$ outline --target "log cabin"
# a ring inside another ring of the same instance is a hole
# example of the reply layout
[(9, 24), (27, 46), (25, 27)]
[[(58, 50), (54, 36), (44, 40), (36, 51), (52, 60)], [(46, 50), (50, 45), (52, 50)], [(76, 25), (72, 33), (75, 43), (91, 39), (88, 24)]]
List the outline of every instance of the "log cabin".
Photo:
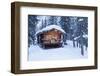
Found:
[(49, 46), (49, 48), (54, 47), (62, 47), (63, 43), (63, 39), (65, 32), (60, 26), (56, 25), (50, 25), (46, 27), (41, 30), (40, 30), (36, 32), (37, 42), (40, 46), (44, 48), (48, 48)]

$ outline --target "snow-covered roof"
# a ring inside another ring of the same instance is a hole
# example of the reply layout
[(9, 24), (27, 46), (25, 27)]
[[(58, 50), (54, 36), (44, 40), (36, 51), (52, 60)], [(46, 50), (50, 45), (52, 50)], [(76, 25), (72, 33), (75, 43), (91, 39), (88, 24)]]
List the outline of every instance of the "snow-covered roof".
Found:
[(66, 33), (65, 32), (60, 26), (56, 25), (50, 25), (48, 26), (47, 26), (44, 28), (36, 32), (36, 34), (44, 32), (49, 31), (53, 29), (55, 29), (61, 31), (62, 33)]

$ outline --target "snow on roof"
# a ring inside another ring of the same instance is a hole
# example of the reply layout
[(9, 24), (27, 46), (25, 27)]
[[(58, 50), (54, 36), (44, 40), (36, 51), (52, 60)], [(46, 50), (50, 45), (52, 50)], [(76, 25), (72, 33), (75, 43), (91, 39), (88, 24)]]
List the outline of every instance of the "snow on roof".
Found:
[(50, 25), (36, 32), (36, 34), (40, 33), (54, 29), (58, 30), (64, 33), (66, 32), (59, 26), (57, 25)]

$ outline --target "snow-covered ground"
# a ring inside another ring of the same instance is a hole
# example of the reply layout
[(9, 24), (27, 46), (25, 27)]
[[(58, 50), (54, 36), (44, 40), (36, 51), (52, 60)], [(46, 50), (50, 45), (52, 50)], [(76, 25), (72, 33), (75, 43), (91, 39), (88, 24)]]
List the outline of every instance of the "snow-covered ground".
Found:
[(72, 44), (72, 41), (67, 41), (68, 45), (64, 45), (64, 47), (57, 48), (45, 49), (41, 48), (37, 45), (31, 45), (29, 49), (28, 50), (28, 60), (30, 61), (34, 61), (49, 60), (59, 60), (74, 59), (78, 59), (82, 58), (80, 59), (84, 58), (88, 58), (88, 51), (84, 50), (84, 56), (81, 55), (81, 49), (76, 47), (74, 48)]

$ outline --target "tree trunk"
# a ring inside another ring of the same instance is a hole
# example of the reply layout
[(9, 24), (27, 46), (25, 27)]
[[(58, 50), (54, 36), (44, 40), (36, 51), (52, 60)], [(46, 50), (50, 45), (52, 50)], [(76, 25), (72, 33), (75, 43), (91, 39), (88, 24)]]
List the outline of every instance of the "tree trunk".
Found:
[(82, 44), (81, 47), (81, 55), (84, 55), (84, 52)]
[(84, 51), (83, 44), (83, 38), (82, 34), (80, 38), (81, 42), (81, 54), (84, 55)]
[(75, 47), (75, 40), (73, 38), (73, 47)]

